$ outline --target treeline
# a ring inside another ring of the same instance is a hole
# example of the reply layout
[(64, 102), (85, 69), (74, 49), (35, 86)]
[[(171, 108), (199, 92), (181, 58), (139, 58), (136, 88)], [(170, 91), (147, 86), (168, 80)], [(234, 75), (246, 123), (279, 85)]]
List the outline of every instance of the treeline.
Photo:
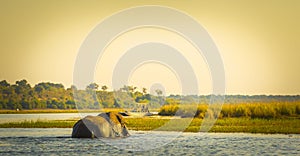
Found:
[(127, 108), (138, 109), (151, 107), (156, 108), (160, 106), (163, 100), (160, 92), (158, 92), (158, 96), (151, 95), (147, 93), (147, 89), (143, 88), (142, 92), (138, 91), (136, 87), (130, 86), (125, 86), (116, 91), (108, 91), (108, 87), (104, 85), (100, 87), (97, 83), (92, 83), (87, 86), (85, 90), (79, 90), (73, 85), (69, 88), (65, 88), (62, 84), (58, 84), (47, 82), (43, 82), (39, 83), (32, 87), (26, 80), (22, 80), (18, 81), (14, 84), (9, 84), (5, 79), (0, 82), (0, 109), (20, 109), (58, 109), (88, 109), (111, 108)]
[[(148, 93), (146, 88), (141, 88), (139, 91), (137, 87), (131, 86), (124, 86), (118, 90), (113, 91), (109, 91), (109, 89), (106, 85), (100, 86), (95, 83), (91, 83), (83, 90), (79, 90), (73, 85), (66, 89), (62, 84), (58, 84), (49, 82), (42, 82), (32, 86), (25, 80), (16, 81), (16, 84), (9, 84), (5, 79), (0, 82), (0, 109), (49, 109), (88, 109), (111, 108), (129, 108), (136, 111), (145, 111), (151, 108), (159, 108), (164, 105), (172, 105), (181, 104), (185, 105), (190, 104), (201, 104), (205, 105), (209, 104), (212, 96), (213, 96), (217, 99), (222, 97), (215, 95), (188, 95), (184, 96), (180, 95), (170, 95), (166, 97), (162, 96), (162, 91), (156, 90), (154, 95)], [(225, 104), (238, 104), (245, 103), (249, 104), (266, 103), (295, 103), (300, 102), (300, 95), (290, 96), (275, 96), (257, 95), (253, 96), (241, 95), (225, 95)]]
[(47, 82), (43, 82), (38, 84), (33, 87), (25, 80), (16, 81), (16, 84), (10, 84), (5, 80), (0, 81), (0, 109), (44, 109), (48, 108), (57, 109), (71, 109), (75, 108), (75, 103), (73, 99), (73, 93), (72, 88), (65, 89), (62, 84), (56, 84)]

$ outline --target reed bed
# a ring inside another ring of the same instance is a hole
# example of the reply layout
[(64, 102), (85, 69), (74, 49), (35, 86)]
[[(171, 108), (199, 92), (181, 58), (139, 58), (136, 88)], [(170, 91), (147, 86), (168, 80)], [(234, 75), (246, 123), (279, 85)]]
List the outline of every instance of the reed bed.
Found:
[(266, 119), (277, 118), (282, 118), (286, 117), (299, 118), (300, 114), (300, 102), (288, 102), (290, 103), (284, 102), (278, 102), (276, 103), (256, 103), (246, 104), (248, 103), (242, 104), (224, 104), (221, 109), (220, 114), (214, 114), (216, 111), (213, 110), (214, 107), (210, 108), (206, 105), (203, 104), (199, 105), (184, 105), (174, 104), (166, 105), (162, 106), (159, 111), (159, 115), (166, 116), (175, 116), (173, 115), (184, 117), (193, 117), (204, 118), (206, 114), (212, 117), (225, 118), (234, 118), (238, 117), (253, 118), (262, 118)]

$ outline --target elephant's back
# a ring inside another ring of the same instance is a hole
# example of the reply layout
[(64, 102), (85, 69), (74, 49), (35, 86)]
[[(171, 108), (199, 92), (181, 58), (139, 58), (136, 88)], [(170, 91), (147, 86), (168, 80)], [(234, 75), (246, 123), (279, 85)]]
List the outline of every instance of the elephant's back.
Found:
[(93, 127), (97, 127), (99, 129), (101, 127), (105, 127), (109, 126), (109, 122), (104, 118), (100, 116), (88, 116), (84, 118), (83, 121), (87, 126), (88, 127), (92, 126), (91, 127), (91, 128)]
[(82, 125), (83, 123), (89, 132), (91, 136), (89, 137), (98, 137), (96, 138), (105, 137), (110, 137), (111, 133), (111, 128), (109, 122), (104, 118), (100, 116), (88, 116), (82, 119)]

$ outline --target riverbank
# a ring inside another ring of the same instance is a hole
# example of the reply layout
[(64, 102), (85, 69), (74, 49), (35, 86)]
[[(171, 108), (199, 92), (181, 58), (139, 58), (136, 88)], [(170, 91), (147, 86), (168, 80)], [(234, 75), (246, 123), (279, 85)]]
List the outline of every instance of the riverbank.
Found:
[[(234, 132), (253, 133), (278, 134), (300, 134), (300, 119), (295, 118), (279, 119), (262, 119), (240, 118), (226, 118), (222, 119), (218, 119), (215, 123), (213, 127), (208, 132), (219, 132), (230, 133)], [(126, 118), (126, 124), (129, 130), (146, 131), (154, 130), (165, 131), (182, 131), (182, 126), (190, 122), (190, 123), (184, 131), (185, 132), (199, 132), (201, 123), (204, 120), (196, 118), (195, 119), (189, 118), (172, 119), (171, 123), (169, 118), (159, 118), (143, 117), (141, 118)], [(6, 123), (0, 124), (0, 128), (72, 128), (77, 120), (55, 120), (51, 121), (43, 120), (39, 120), (35, 121), (27, 121)]]

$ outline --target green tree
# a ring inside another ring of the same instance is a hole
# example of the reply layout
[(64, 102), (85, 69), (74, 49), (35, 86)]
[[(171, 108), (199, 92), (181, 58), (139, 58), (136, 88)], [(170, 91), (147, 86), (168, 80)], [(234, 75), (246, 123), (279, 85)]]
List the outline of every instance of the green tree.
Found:
[(100, 88), (104, 91), (105, 91), (109, 88), (105, 85)]
[(89, 84), (86, 88), (86, 90), (98, 90), (99, 86), (99, 85), (95, 83), (93, 83)]
[(143, 94), (147, 94), (147, 89), (146, 88), (142, 88), (142, 90)]
[(6, 80), (2, 80), (1, 82), (0, 80), (0, 87), (9, 87), (10, 85)]

